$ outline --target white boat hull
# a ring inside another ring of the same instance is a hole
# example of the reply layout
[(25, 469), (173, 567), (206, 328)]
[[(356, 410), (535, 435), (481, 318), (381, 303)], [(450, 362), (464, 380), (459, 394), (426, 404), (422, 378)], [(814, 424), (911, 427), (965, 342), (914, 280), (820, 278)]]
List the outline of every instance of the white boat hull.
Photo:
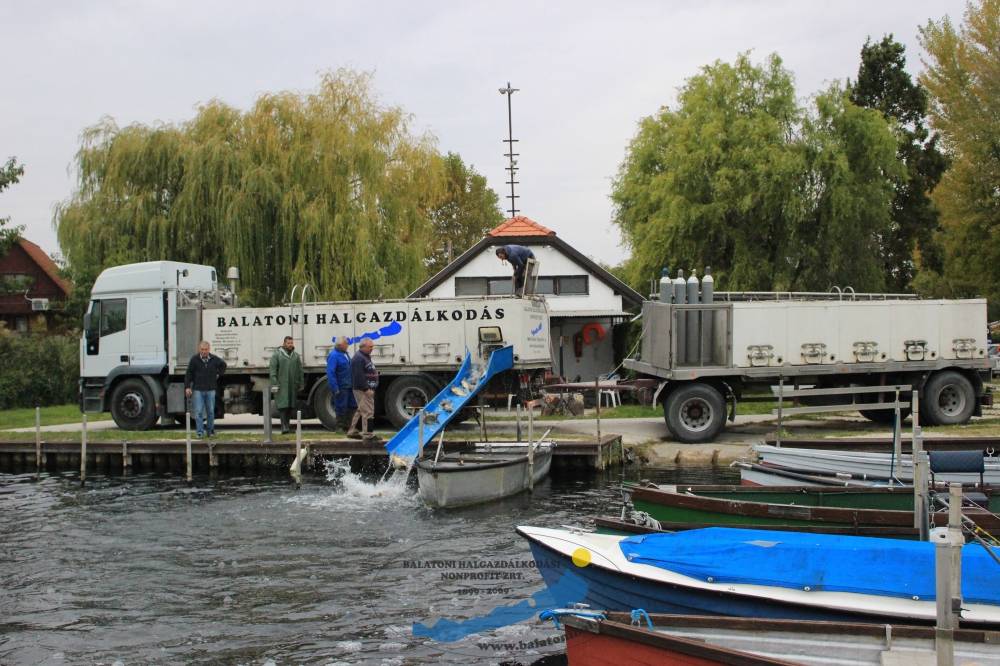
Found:
[(465, 464), (456, 464), (459, 457), (449, 456), (436, 463), (431, 459), (417, 460), (419, 494), (424, 503), (433, 508), (450, 508), (473, 505), (497, 500), (528, 490), (547, 476), (551, 467), (552, 455), (552, 445), (542, 444), (535, 449), (531, 463), (526, 452), (526, 447), (494, 445), (490, 453), (479, 453), (482, 449), (478, 447), (477, 453), (463, 458)]

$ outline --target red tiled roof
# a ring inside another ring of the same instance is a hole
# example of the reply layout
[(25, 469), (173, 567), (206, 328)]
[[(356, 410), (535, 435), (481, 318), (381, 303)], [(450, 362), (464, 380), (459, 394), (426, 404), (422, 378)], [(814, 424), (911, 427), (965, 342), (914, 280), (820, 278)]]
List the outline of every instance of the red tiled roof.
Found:
[(70, 285), (60, 277), (58, 267), (50, 257), (37, 245), (23, 238), (19, 238), (18, 243), (21, 247), (31, 258), (66, 295), (70, 294)]
[(489, 232), (489, 236), (497, 237), (502, 236), (554, 236), (555, 232), (525, 216), (517, 216), (506, 220)]

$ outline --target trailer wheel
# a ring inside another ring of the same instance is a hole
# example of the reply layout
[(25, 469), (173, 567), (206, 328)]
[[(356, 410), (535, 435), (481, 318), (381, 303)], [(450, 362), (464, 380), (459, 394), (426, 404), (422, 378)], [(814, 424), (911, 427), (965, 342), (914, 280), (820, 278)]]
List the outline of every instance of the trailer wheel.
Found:
[(976, 395), (972, 384), (968, 378), (954, 370), (934, 373), (924, 386), (921, 404), (921, 415), (926, 423), (934, 425), (948, 425), (965, 423), (971, 418), (976, 406)]
[(313, 394), (312, 403), (312, 409), (325, 429), (332, 431), (338, 430), (339, 425), (337, 420), (337, 416), (332, 403), (332, 395), (328, 383), (324, 380), (316, 389)]
[(725, 402), (720, 392), (710, 385), (697, 382), (683, 385), (671, 392), (664, 403), (665, 420), (668, 428), (677, 440), (686, 443), (699, 443), (713, 440), (723, 427), (726, 415)]
[(110, 410), (113, 418), (118, 427), (124, 430), (148, 430), (155, 424), (157, 417), (157, 411), (152, 392), (145, 382), (140, 378), (133, 377), (125, 380), (118, 384), (112, 392)]
[(412, 375), (403, 375), (394, 379), (385, 393), (384, 406), (385, 415), (396, 428), (401, 428), (424, 406), (436, 395), (437, 391), (432, 383), (424, 377)]

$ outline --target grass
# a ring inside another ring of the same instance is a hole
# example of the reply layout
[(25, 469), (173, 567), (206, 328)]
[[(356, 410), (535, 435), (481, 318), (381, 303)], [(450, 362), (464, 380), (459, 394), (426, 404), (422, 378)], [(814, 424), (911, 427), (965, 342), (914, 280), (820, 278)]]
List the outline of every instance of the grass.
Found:
[[(71, 423), (80, 423), (81, 415), (78, 404), (71, 404), (41, 407), (41, 426)], [(35, 426), (35, 408), (18, 408), (0, 411), (0, 429), (31, 427)], [(90, 420), (97, 420), (107, 418), (103, 415), (89, 415)]]

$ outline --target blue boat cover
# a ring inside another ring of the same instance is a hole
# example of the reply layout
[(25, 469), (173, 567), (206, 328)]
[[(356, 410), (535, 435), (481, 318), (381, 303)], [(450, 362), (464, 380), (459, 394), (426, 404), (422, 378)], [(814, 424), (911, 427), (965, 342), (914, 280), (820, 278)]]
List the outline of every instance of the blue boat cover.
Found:
[[(932, 543), (881, 538), (726, 528), (708, 528), (674, 533), (661, 533), (627, 537), (620, 542), (620, 548), (629, 561), (658, 567), (703, 581), (750, 584), (819, 591), (840, 591), (874, 595), (932, 600), (935, 596), (935, 547)], [(962, 552), (962, 596), (966, 601), (1000, 605), (1000, 567), (980, 545), (967, 544)]]

